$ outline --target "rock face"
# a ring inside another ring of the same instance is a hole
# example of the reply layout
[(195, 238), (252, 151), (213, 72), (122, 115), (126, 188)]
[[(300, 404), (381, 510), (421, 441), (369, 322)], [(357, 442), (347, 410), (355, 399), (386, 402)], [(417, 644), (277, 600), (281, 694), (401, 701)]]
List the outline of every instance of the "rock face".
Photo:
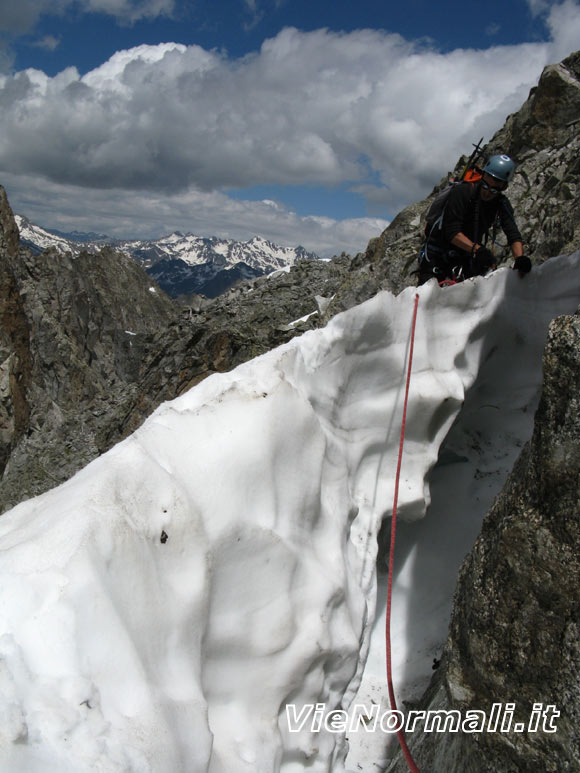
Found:
[(561, 63), (546, 67), (537, 86), (519, 112), (509, 117), (504, 126), (490, 141), (489, 150), (494, 153), (502, 149), (518, 161), (519, 167), (510, 190), (510, 198), (516, 209), (527, 249), (536, 263), (554, 255), (573, 252), (580, 244), (580, 211), (578, 207), (578, 194), (580, 190), (580, 52), (576, 52)]
[[(531, 441), (523, 451), (507, 483), (484, 522), (482, 532), (461, 569), (444, 657), (419, 709), (446, 710), (483, 710), (489, 713), (494, 703), (515, 703), (512, 731), (504, 733), (416, 733), (407, 738), (420, 771), (520, 772), (580, 770), (580, 568), (580, 496), (580, 410), (577, 385), (580, 381), (580, 315), (557, 318), (551, 325), (544, 357), (544, 386)], [(559, 718), (550, 710), (551, 719), (540, 718), (538, 732), (514, 732), (515, 723), (522, 722), (527, 731), (535, 703), (561, 712)], [(390, 773), (407, 771), (406, 763), (400, 759), (389, 768)]]
[(0, 470), (4, 470), (13, 445), (21, 438), (28, 424), (30, 413), (27, 394), (31, 379), (31, 365), (29, 331), (15, 276), (11, 266), (11, 260), (18, 255), (19, 237), (17, 228), (3, 188), (0, 188), (0, 253), (3, 257), (0, 263), (0, 306), (1, 310), (0, 329)]
[[(526, 252), (536, 264), (551, 256), (572, 252), (580, 246), (580, 210), (577, 203), (580, 186), (580, 52), (576, 52), (559, 64), (546, 67), (538, 84), (520, 110), (511, 116), (485, 147), (484, 157), (499, 152), (508, 153), (519, 164), (508, 194), (524, 239)], [(435, 195), (446, 182), (446, 177), (427, 199), (404, 209), (378, 238), (369, 243), (365, 256), (359, 256), (353, 263), (353, 271), (344, 283), (350, 288), (344, 297), (355, 295), (362, 301), (371, 288), (399, 290), (416, 283), (416, 258), (424, 240), (422, 236), (425, 212)], [(340, 292), (334, 303), (336, 309), (345, 307)], [(462, 169), (467, 159), (461, 157), (455, 169), (455, 173)], [(496, 254), (501, 257), (505, 250), (501, 249)]]
[(99, 453), (98, 425), (116, 403), (124, 400), (136, 381), (144, 354), (159, 329), (164, 329), (177, 314), (174, 305), (134, 261), (106, 249), (97, 255), (84, 253), (75, 258), (48, 252), (35, 256), (18, 245), (18, 231), (4, 191), (0, 188), (0, 413), (0, 473), (2, 477), (0, 504), (1, 509), (63, 481)]
[(142, 365), (136, 390), (117, 406), (101, 428), (101, 444), (104, 449), (131, 432), (162, 402), (178, 396), (212, 373), (228, 371), (239, 364), (263, 353), (320, 324), (325, 318), (325, 309), (340, 285), (351, 260), (345, 257), (326, 263), (318, 261), (301, 261), (290, 271), (268, 278), (261, 278), (233, 290), (210, 303), (199, 298), (159, 336)]

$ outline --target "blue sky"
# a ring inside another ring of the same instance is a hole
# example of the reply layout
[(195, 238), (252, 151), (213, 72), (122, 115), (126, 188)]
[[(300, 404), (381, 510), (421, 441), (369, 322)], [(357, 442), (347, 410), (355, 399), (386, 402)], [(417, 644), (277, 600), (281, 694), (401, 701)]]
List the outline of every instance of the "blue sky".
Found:
[(465, 150), (483, 134), (487, 140), (523, 102), (545, 66), (580, 48), (580, 6), (577, 0), (489, 0), (484, 4), (454, 0), (438, 3), (415, 0), (394, 4), (371, 0), (322, 2), (299, 0), (53, 0), (0, 0), (0, 178), (16, 211), (47, 227), (99, 231), (118, 236), (155, 237), (175, 229), (244, 239), (259, 234), (285, 244), (301, 244), (324, 255), (363, 250), (403, 205), (423, 197)]
[[(507, 45), (546, 40), (546, 29), (541, 16), (532, 14), (527, 0), (487, 0), (484, 5), (464, 0), (448, 0), (442, 4), (425, 0), (408, 0), (404, 3), (386, 3), (382, 0), (337, 0), (326, 2), (307, 0), (286, 0), (250, 3), (239, 0), (195, 0), (177, 4), (172, 17), (164, 14), (152, 19), (143, 18), (130, 23), (114, 16), (101, 13), (81, 13), (72, 9), (64, 15), (42, 15), (34, 29), (17, 40), (14, 48), (16, 68), (36, 67), (51, 75), (73, 64), (83, 74), (99, 65), (119, 49), (170, 41), (199, 45), (207, 49), (224, 49), (233, 57), (237, 58), (259, 49), (264, 39), (274, 37), (283, 27), (296, 27), (304, 32), (325, 28), (337, 31), (350, 31), (366, 28), (395, 32), (408, 39), (431, 38), (438, 50), (449, 51), (462, 46), (487, 47), (492, 44)], [(38, 47), (37, 42), (53, 38), (48, 47)], [(58, 47), (51, 49), (57, 40)]]

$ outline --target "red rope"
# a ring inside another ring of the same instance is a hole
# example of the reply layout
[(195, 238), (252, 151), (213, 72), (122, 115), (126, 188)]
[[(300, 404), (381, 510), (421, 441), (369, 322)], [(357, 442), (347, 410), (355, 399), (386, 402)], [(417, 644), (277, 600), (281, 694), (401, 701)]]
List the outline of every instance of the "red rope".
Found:
[[(391, 536), (388, 573), (388, 586), (386, 624), (386, 658), (389, 699), (392, 713), (397, 710), (392, 677), (391, 654), (391, 640), (390, 636), (392, 585), (397, 509), (401, 466), (405, 433), (407, 408), (414, 346), (415, 332), (419, 297), (418, 293), (415, 297), (415, 302), (412, 323), (408, 368), (400, 439), (398, 460), (396, 474), (394, 499), (391, 528)], [(420, 773), (407, 745), (402, 727), (397, 733), (399, 744), (404, 755), (409, 769), (413, 773)]]

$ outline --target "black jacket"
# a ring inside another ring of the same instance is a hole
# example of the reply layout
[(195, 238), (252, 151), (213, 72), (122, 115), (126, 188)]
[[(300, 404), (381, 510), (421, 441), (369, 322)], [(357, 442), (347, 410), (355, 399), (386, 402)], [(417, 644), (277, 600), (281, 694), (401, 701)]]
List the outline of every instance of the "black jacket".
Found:
[(444, 214), (442, 228), (439, 234), (431, 234), (434, 242), (445, 248), (451, 248), (451, 240), (460, 232), (464, 234), (471, 240), (480, 244), (485, 244), (487, 234), (497, 214), (509, 245), (517, 241), (523, 241), (515, 220), (512, 207), (506, 196), (501, 193), (488, 202), (484, 202), (479, 195), (479, 183), (465, 183), (455, 186), (451, 191), (447, 200)]

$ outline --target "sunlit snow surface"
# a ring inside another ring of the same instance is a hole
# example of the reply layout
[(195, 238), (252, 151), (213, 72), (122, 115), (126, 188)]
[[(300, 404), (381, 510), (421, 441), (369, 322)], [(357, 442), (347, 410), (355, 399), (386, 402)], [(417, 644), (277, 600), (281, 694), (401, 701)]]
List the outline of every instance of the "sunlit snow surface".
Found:
[[(360, 685), (375, 615), (377, 534), (382, 520), (391, 512), (414, 291), (411, 287), (395, 298), (387, 292), (335, 318), (326, 328), (307, 334), (226, 374), (213, 376), (179, 398), (160, 407), (137, 432), (61, 486), (0, 517), (0, 770), (13, 772), (150, 771), (157, 773), (256, 773), (343, 770), (347, 744), (342, 734), (288, 730), (285, 706), (322, 703), (329, 709), (349, 707)], [(457, 568), (477, 532), (482, 515), (530, 431), (541, 377), (541, 353), (549, 319), (576, 310), (580, 297), (580, 254), (550, 261), (523, 279), (509, 269), (441, 291), (433, 282), (421, 288), (399, 510), (402, 519), (394, 605), (395, 682), (400, 695), (414, 696), (427, 681), (444, 637)], [(385, 739), (353, 738), (346, 770), (379, 770)], [(359, 699), (381, 701), (383, 630), (378, 625)], [(425, 479), (475, 377), (479, 376), (432, 478), (433, 506), (421, 522), (429, 497)]]

